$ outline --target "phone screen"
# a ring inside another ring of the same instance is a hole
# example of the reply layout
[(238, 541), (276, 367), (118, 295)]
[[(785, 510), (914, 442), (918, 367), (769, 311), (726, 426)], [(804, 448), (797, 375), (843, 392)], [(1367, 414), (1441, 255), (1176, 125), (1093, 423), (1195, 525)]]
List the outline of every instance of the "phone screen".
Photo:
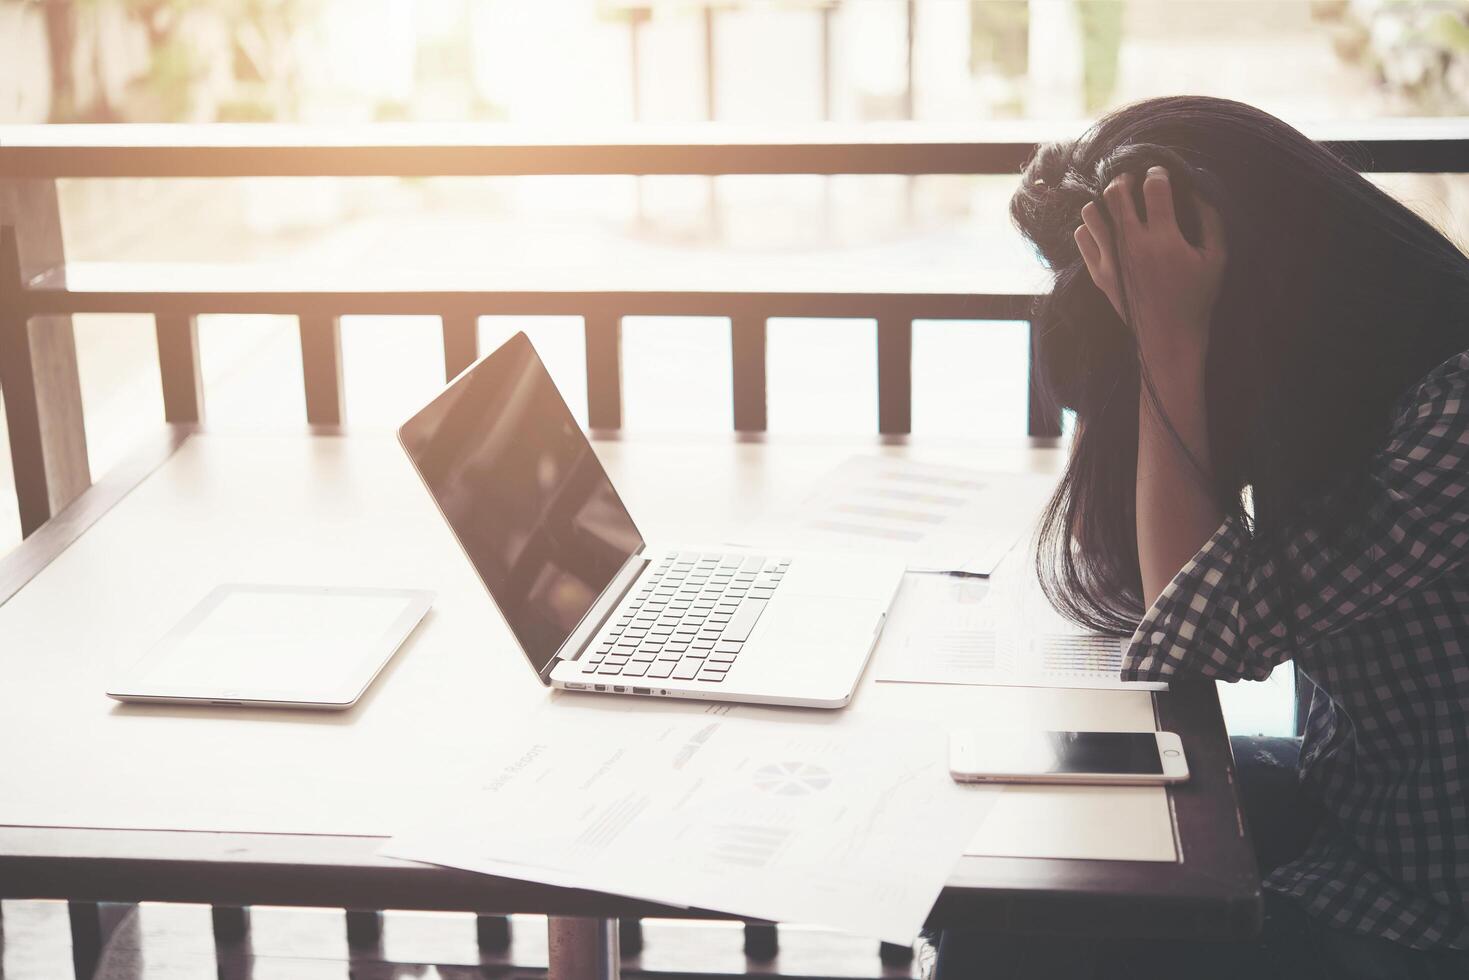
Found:
[(970, 751), (965, 759), (965, 770), (979, 774), (1117, 774), (1162, 775), (1163, 769), (1155, 734), (1147, 732), (1088, 732), (1054, 731), (1050, 732), (975, 733), (969, 741)]

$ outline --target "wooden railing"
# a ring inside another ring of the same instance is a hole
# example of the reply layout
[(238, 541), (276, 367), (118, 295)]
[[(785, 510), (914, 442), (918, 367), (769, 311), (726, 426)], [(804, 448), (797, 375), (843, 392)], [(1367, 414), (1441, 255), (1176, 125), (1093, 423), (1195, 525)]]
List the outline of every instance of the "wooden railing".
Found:
[[(1015, 174), (1039, 141), (1076, 134), (1079, 124), (1014, 123), (953, 132), (909, 124), (860, 130), (824, 127), (800, 142), (694, 126), (670, 132), (644, 128), (576, 142), (513, 130), (423, 125), (381, 126), (343, 130), (285, 126), (94, 126), (0, 127), (0, 223), (14, 229), (0, 247), (0, 387), (4, 387), (22, 532), (28, 535), (90, 483), (69, 315), (79, 313), (146, 313), (155, 316), (166, 416), (171, 421), (200, 421), (205, 413), (195, 318), (210, 313), (282, 313), (298, 317), (308, 421), (332, 425), (343, 418), (339, 317), (350, 314), (438, 314), (442, 320), (446, 374), (451, 376), (477, 356), (476, 317), (489, 314), (575, 314), (585, 322), (589, 423), (595, 429), (616, 429), (622, 421), (621, 317), (638, 314), (723, 316), (730, 318), (734, 426), (755, 433), (766, 428), (766, 320), (772, 316), (851, 317), (877, 321), (878, 432), (897, 435), (910, 430), (912, 325), (914, 319), (1025, 320), (1034, 297), (1004, 290), (956, 293), (751, 291), (707, 292), (317, 291), (200, 290), (178, 282), (105, 291), (68, 288), (54, 180), (107, 177), (640, 175), (841, 174)], [(1317, 127), (1316, 135), (1365, 171), (1469, 173), (1469, 133), (1457, 120), (1395, 120), (1349, 130)], [(1058, 416), (1040, 400), (1031, 370), (1028, 431), (1037, 436), (1058, 435)]]
[[(61, 178), (144, 177), (654, 175), (818, 174), (1015, 174), (1040, 141), (1076, 135), (1079, 125), (1015, 124), (944, 133), (914, 125), (854, 131), (826, 127), (805, 140), (726, 136), (720, 129), (694, 128), (667, 135), (643, 128), (596, 140), (566, 141), (465, 127), (385, 126), (346, 131), (285, 127), (0, 127), (0, 369), (23, 534), (31, 534), (90, 484), (70, 315), (86, 313), (141, 313), (155, 317), (166, 421), (185, 424), (204, 420), (206, 398), (199, 363), (197, 318), (205, 314), (291, 314), (298, 320), (308, 423), (334, 425), (343, 421), (341, 316), (431, 314), (441, 319), (445, 375), (450, 378), (478, 357), (478, 316), (576, 314), (584, 320), (589, 423), (596, 430), (622, 426), (622, 318), (638, 314), (729, 317), (735, 429), (747, 433), (766, 429), (766, 323), (772, 316), (857, 318), (877, 321), (878, 432), (898, 435), (911, 430), (913, 321), (920, 319), (991, 321), (1027, 320), (1035, 297), (1020, 289), (941, 293), (885, 292), (727, 291), (257, 290), (247, 282), (228, 288), (192, 288), (188, 282), (128, 283), (124, 288), (88, 289), (68, 285), (54, 182)], [(1346, 129), (1307, 128), (1365, 172), (1469, 173), (1469, 127), (1456, 120), (1397, 120)], [(1040, 398), (1031, 365), (1028, 430), (1039, 437), (1059, 434), (1058, 416)], [(369, 913), (349, 913), (348, 932), (353, 942), (372, 942), (377, 920)], [(243, 912), (216, 908), (216, 933), (225, 939), (244, 930)], [(754, 955), (774, 954), (771, 927), (750, 927), (746, 946)], [(479, 935), (488, 948), (507, 941), (503, 920), (481, 918)], [(73, 909), (74, 935), (90, 934), (96, 913)]]

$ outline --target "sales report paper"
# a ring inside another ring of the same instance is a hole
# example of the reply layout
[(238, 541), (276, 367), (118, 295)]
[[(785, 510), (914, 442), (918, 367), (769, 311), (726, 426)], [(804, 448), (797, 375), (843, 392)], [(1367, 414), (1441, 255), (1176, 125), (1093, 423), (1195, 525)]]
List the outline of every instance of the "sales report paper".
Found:
[(818, 552), (862, 552), (903, 558), (909, 571), (990, 575), (1017, 543), (1031, 534), (1057, 480), (1053, 474), (999, 473), (877, 456), (852, 456), (820, 478), (794, 510), (768, 515), (735, 532), (732, 543), (761, 548)]
[(434, 822), (394, 837), (382, 850), (389, 856), (563, 886), (584, 888), (773, 921), (817, 925), (897, 943), (910, 944), (999, 791), (994, 788), (954, 784), (948, 773), (946, 731), (932, 725), (848, 714), (561, 695), (533, 718), (522, 739), (496, 753), (475, 784), (445, 799)]

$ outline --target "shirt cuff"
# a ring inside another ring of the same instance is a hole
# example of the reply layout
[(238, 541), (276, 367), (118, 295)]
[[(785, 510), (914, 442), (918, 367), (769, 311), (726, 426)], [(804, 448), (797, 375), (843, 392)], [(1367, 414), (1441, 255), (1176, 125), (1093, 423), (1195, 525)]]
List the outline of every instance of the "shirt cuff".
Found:
[[(1164, 681), (1179, 671), (1189, 669), (1199, 658), (1216, 659), (1214, 652), (1208, 649), (1216, 638), (1206, 626), (1213, 617), (1220, 601), (1227, 598), (1218, 587), (1245, 544), (1245, 534), (1234, 517), (1227, 517), (1206, 543), (1179, 571), (1146, 613), (1133, 635), (1122, 657), (1121, 679), (1133, 681)], [(1219, 638), (1232, 642), (1233, 636)]]

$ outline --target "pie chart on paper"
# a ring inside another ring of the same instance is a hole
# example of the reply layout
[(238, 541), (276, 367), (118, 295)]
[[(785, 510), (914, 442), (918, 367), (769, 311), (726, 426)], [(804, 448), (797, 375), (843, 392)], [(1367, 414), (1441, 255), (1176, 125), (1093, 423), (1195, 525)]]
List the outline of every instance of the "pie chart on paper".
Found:
[(819, 792), (831, 784), (831, 776), (829, 771), (819, 766), (794, 761), (768, 764), (757, 769), (752, 777), (755, 785), (764, 791), (783, 796), (802, 796)]

